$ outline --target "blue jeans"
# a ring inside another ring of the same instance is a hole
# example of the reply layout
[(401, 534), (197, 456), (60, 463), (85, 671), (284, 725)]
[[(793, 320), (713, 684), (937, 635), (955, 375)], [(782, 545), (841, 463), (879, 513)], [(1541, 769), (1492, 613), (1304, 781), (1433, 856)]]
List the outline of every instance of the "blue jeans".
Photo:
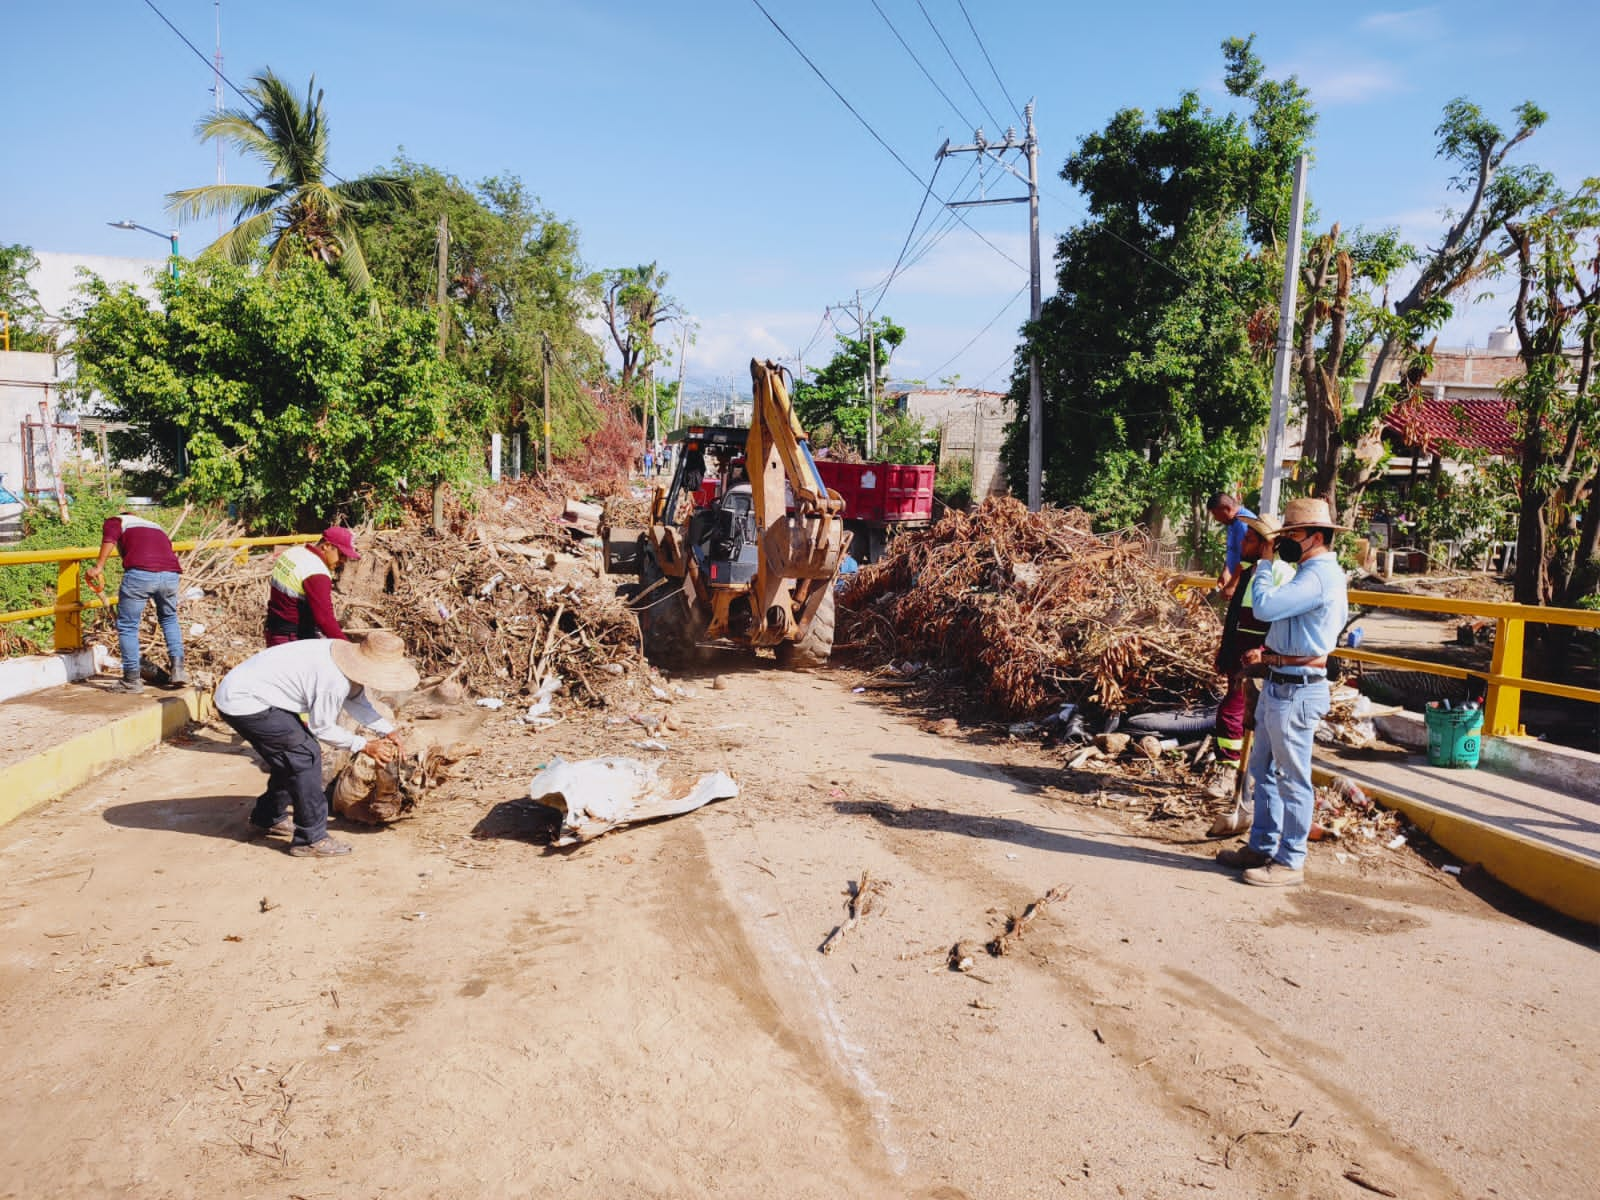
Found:
[(1325, 679), (1309, 684), (1298, 686), (1267, 681), (1257, 705), (1254, 738), (1249, 766), (1254, 791), (1253, 820), (1248, 845), (1287, 868), (1302, 869), (1314, 808), (1314, 788), (1310, 774), (1315, 731), (1330, 707), (1330, 689)]
[(124, 573), (119, 590), (117, 624), (120, 652), (125, 676), (138, 674), (140, 666), (139, 630), (147, 602), (153, 601), (173, 668), (182, 663), (184, 652), (177, 613), (179, 598), (179, 574), (175, 572), (153, 572), (130, 568)]

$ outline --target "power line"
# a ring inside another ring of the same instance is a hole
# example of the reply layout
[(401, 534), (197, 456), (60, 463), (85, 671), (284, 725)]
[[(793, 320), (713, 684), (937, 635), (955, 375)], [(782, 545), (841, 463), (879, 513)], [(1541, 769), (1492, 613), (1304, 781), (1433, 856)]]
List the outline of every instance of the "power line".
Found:
[(1025, 285), (1007, 300), (1002, 307), (971, 340), (930, 374), (931, 378), (938, 378), (941, 372), (964, 354), (995, 324), (1028, 289), (1030, 285)]
[(1012, 110), (1022, 119), (1021, 107), (1014, 101), (999, 74), (966, 8), (963, 0), (957, 0), (958, 5), (995, 79)]
[(1001, 125), (971, 82), (927, 11), (921, 0), (916, 0), (918, 7), (957, 71), (983, 110), (995, 124), (997, 133)]
[(936, 162), (935, 171), (931, 177), (915, 216), (905, 238), (898, 256), (872, 307), (876, 308), (877, 303), (881, 302), (897, 275), (925, 210), (942, 162)]
[(973, 122), (960, 109), (935, 79), (901, 34), (876, 0), (870, 0), (873, 6), (895, 37), (930, 83), (956, 114), (966, 128), (974, 128)]
[[(775, 19), (760, 0), (751, 1), (780, 35), (802, 59), (813, 72), (867, 131), (891, 156), (899, 165), (919, 183), (928, 186), (928, 182), (890, 145), (847, 99)], [(1022, 271), (1028, 269), (997, 246), (974, 227), (962, 216), (961, 220), (976, 236), (998, 254)]]
[(146, 6), (206, 65), (207, 69), (220, 77), (242, 100), (251, 101), (250, 97), (239, 88), (227, 75), (223, 74), (211, 58), (198, 49), (182, 31), (170, 21), (151, 0), (143, 0)]

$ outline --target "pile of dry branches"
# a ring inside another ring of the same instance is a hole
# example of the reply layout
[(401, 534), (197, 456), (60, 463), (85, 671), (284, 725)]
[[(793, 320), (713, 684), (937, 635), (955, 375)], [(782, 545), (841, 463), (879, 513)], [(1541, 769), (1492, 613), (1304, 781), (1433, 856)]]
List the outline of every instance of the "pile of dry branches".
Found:
[[(346, 565), (335, 587), (335, 607), (347, 632), (386, 627), (400, 635), (425, 678), (450, 678), (479, 695), (511, 702), (520, 696), (548, 695), (559, 678), (563, 693), (589, 704), (599, 703), (624, 677), (643, 666), (636, 621), (599, 569), (599, 552), (581, 544), (549, 515), (560, 508), (527, 495), (518, 503), (490, 505), (440, 535), (415, 522), (394, 530), (358, 533), (363, 559)], [(184, 564), (183, 587), (190, 595), (181, 608), (188, 668), (197, 685), (211, 688), (232, 667), (264, 646), (264, 620), (274, 553), (257, 553), (242, 563), (233, 549), (191, 551)], [(206, 533), (207, 538), (238, 536), (240, 529), (222, 525)]]
[(1069, 701), (1113, 712), (1209, 700), (1220, 624), (1212, 610), (1198, 596), (1179, 596), (1153, 566), (1145, 541), (1135, 536), (1095, 536), (1082, 512), (1053, 510), (1031, 513), (1014, 498), (987, 499), (973, 514), (952, 513), (929, 530), (901, 536), (884, 559), (861, 572), (844, 596), (844, 639), (886, 662), (915, 659), (958, 670), (1007, 716), (1029, 716), (1045, 705)]

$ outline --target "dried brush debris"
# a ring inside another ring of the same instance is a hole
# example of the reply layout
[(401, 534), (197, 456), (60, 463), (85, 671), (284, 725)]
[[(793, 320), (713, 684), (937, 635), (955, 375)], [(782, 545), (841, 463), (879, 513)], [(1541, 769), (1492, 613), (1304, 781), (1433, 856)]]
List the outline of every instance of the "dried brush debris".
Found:
[(1032, 514), (1014, 498), (993, 498), (971, 513), (951, 513), (931, 528), (901, 536), (883, 559), (862, 571), (843, 594), (843, 639), (877, 661), (923, 660), (958, 672), (1005, 716), (1025, 716), (1064, 701), (1095, 706), (1105, 712), (1200, 703), (1212, 699), (1212, 664), (1221, 629), (1217, 616), (1201, 597), (1176, 591), (1152, 565), (1147, 539), (1133, 535), (1098, 536), (1082, 512), (1047, 509)]

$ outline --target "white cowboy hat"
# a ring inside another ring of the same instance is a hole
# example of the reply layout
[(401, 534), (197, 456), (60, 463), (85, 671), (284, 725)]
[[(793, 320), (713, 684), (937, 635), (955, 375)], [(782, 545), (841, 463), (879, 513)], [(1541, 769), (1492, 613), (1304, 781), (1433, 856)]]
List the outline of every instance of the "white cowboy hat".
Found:
[(406, 659), (404, 643), (398, 635), (386, 630), (372, 630), (360, 642), (335, 641), (330, 649), (333, 662), (349, 679), (380, 691), (403, 692), (415, 689), (419, 681), (419, 671)]
[(1327, 501), (1317, 498), (1297, 498), (1287, 502), (1279, 532), (1304, 528), (1327, 528), (1340, 531), (1350, 531), (1351, 527), (1339, 524), (1334, 518)]

